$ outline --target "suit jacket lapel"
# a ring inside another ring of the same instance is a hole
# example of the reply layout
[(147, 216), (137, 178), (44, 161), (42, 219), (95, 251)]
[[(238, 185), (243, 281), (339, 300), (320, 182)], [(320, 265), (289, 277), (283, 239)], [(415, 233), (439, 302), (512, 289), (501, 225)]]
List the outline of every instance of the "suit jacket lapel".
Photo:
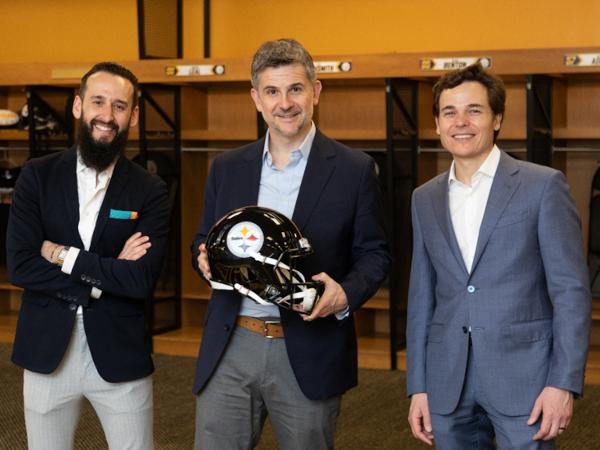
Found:
[(313, 211), (319, 200), (322, 191), (327, 183), (335, 168), (335, 149), (327, 138), (317, 130), (311, 149), (295, 206), (293, 216), (293, 220), (301, 230), (305, 227)]
[(101, 206), (94, 231), (91, 239), (90, 249), (94, 248), (102, 232), (108, 221), (110, 207), (114, 204), (114, 200), (119, 197), (128, 180), (128, 174), (131, 162), (127, 160), (124, 156), (121, 156), (115, 166), (108, 188)]
[(84, 247), (79, 234), (78, 226), (79, 222), (79, 204), (76, 167), (77, 161), (77, 156), (76, 147), (72, 148), (64, 152), (63, 159), (63, 172), (61, 178), (62, 188), (65, 200), (68, 222), (76, 241), (80, 248)]
[(465, 274), (468, 274), (456, 237), (453, 227), (449, 209), (449, 201), (448, 184), (449, 172), (446, 172), (446, 174), (438, 179), (438, 185), (432, 196), (433, 207), (434, 213), (438, 222), (439, 226), (447, 241), (452, 253)]
[(475, 270), (478, 262), (485, 248), (493, 230), (498, 220), (502, 214), (520, 183), (520, 179), (517, 175), (519, 168), (515, 161), (509, 156), (502, 151), (498, 167), (491, 188), (480, 229), (478, 240), (471, 271), (471, 275)]
[(262, 167), (262, 158), (264, 147), (264, 137), (253, 144), (245, 151), (240, 160), (240, 164), (233, 169), (231, 169), (236, 171), (232, 179), (236, 180), (236, 185), (241, 186), (239, 190), (239, 197), (236, 198), (236, 204), (232, 209), (242, 206), (253, 205), (257, 205)]

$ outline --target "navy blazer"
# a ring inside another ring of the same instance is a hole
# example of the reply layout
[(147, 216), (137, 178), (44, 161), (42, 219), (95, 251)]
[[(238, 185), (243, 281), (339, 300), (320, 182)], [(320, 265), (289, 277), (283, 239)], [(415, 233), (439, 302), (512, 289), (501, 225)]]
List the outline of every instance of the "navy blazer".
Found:
[[(79, 211), (76, 171), (76, 148), (66, 151), (30, 160), (24, 167), (18, 180), (11, 207), (7, 235), (7, 259), (11, 283), (24, 288), (12, 356), (13, 363), (29, 370), (41, 373), (51, 373), (58, 367), (66, 351), (72, 332), (77, 306), (82, 305), (86, 336), (95, 365), (102, 378), (110, 382), (128, 381), (149, 375), (153, 370), (150, 338), (145, 322), (145, 301), (150, 297), (159, 272), (168, 231), (169, 213), (168, 197), (165, 182), (123, 157), (117, 162), (98, 216), (89, 251), (85, 251), (78, 231)], [(71, 275), (64, 274), (58, 266), (50, 263), (41, 256), (40, 249), (44, 240), (81, 249)], [(137, 231), (149, 236), (152, 244), (146, 255), (135, 262), (116, 259), (128, 238)], [(138, 212), (138, 219), (118, 219), (110, 217), (110, 209)], [(103, 291), (99, 300), (90, 298), (92, 286)]]
[[(313, 247), (314, 253), (303, 262), (299, 269), (308, 277), (324, 271), (341, 284), (348, 298), (350, 314), (347, 320), (338, 321), (334, 315), (307, 323), (297, 313), (284, 309), (280, 310), (288, 356), (301, 390), (310, 399), (319, 400), (339, 395), (357, 384), (357, 357), (356, 338), (352, 313), (374, 294), (385, 277), (389, 263), (389, 254), (383, 226), (380, 193), (373, 160), (363, 152), (350, 149), (316, 132), (292, 218)], [(192, 264), (197, 271), (198, 245), (204, 241), (212, 225), (228, 212), (239, 207), (257, 204), (265, 138), (236, 150), (225, 152), (214, 160), (206, 185), (203, 216), (192, 247)], [(212, 294), (206, 317), (193, 391), (197, 393), (203, 388), (218, 364), (232, 333), (241, 303), (241, 296), (235, 292), (214, 290)]]
[(469, 326), (473, 356), (477, 368), (478, 388), (501, 414), (514, 416), (529, 414), (537, 397), (546, 385), (560, 388), (582, 394), (590, 325), (591, 301), (579, 219), (564, 174), (551, 168), (516, 160), (502, 152), (489, 195), (480, 229), (471, 272), (466, 269), (451, 222), (448, 200), (448, 171), (413, 191), (412, 211), (414, 239), (407, 322), (407, 374), (408, 394), (427, 392), (430, 412), (447, 415), (455, 410), (463, 388), (469, 352)]

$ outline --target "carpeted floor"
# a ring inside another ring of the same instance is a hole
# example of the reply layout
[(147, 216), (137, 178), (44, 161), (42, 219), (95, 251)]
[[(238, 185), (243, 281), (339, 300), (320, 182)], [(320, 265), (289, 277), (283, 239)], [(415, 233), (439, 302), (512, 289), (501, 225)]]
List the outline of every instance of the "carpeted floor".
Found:
[[(361, 369), (359, 386), (345, 395), (338, 425), (336, 444), (337, 450), (385, 450), (424, 449), (429, 447), (420, 444), (412, 438), (407, 422), (408, 403), (404, 393), (404, 373)], [(155, 359), (157, 369), (154, 377), (155, 397), (155, 450), (184, 450), (193, 448), (194, 396), (190, 393), (194, 369), (194, 358), (157, 355)], [(22, 371), (10, 363), (10, 345), (0, 344), (0, 450), (15, 450), (26, 449), (22, 399)], [(576, 402), (575, 414), (572, 424), (557, 442), (558, 449), (571, 450), (587, 450), (600, 449), (600, 386), (587, 386), (584, 400)], [(75, 448), (79, 450), (105, 449), (106, 445), (100, 425), (91, 407), (86, 403), (77, 431)], [(258, 450), (276, 450), (277, 446), (271, 431), (267, 424)]]

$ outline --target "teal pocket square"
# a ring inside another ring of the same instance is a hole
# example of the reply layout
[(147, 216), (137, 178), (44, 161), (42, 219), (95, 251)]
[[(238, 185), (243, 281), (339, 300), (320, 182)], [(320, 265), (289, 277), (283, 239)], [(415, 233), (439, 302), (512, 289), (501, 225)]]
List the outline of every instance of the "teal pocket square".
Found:
[(110, 211), (109, 218), (114, 219), (134, 220), (138, 218), (138, 212), (136, 211), (131, 211), (112, 209), (111, 207)]

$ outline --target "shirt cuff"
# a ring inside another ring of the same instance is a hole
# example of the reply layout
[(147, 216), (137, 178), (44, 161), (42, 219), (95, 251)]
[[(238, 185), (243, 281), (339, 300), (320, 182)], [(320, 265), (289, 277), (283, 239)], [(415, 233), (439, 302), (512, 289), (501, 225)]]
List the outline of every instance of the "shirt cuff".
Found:
[(102, 290), (99, 289), (95, 287), (92, 287), (91, 293), (90, 296), (95, 299), (99, 299), (100, 298), (102, 294)]
[(349, 315), (349, 306), (346, 306), (344, 309), (335, 313), (336, 318), (341, 321), (342, 320), (346, 319)]
[(72, 271), (80, 251), (81, 250), (75, 247), (70, 247), (64, 260), (61, 270), (64, 273), (70, 275)]

